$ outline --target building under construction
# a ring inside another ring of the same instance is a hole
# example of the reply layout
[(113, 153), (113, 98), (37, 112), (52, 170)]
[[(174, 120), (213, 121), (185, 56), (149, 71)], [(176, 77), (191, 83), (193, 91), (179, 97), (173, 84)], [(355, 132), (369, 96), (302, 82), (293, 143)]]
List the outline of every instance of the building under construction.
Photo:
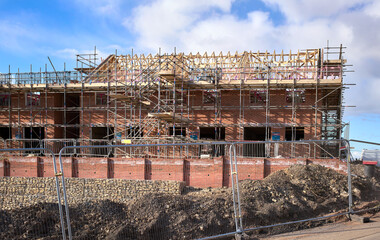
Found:
[[(49, 71), (41, 69), (37, 72), (17, 73), (10, 72), (0, 75), (1, 86), (0, 101), (1, 120), (0, 137), (4, 139), (8, 147), (37, 147), (34, 141), (55, 144), (87, 144), (116, 144), (173, 143), (205, 141), (266, 140), (340, 139), (343, 125), (342, 121), (343, 109), (342, 103), (345, 86), (343, 79), (346, 61), (343, 56), (344, 47), (299, 50), (294, 52), (266, 52), (219, 53), (189, 54), (179, 53), (148, 55), (119, 55), (115, 53), (103, 60), (95, 53), (77, 55), (77, 67), (72, 71)], [(337, 146), (326, 146), (326, 152), (337, 150)], [(255, 154), (247, 150), (244, 155)]]

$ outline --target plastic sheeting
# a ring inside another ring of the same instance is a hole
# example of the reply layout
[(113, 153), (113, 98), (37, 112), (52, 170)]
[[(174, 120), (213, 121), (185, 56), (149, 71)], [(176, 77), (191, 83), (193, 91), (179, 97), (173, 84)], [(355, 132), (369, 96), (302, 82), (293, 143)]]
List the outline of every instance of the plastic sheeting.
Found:
[(363, 163), (365, 162), (370, 162), (374, 161), (377, 162), (376, 166), (380, 167), (380, 150), (371, 150), (363, 149), (362, 152), (361, 161), (362, 159)]

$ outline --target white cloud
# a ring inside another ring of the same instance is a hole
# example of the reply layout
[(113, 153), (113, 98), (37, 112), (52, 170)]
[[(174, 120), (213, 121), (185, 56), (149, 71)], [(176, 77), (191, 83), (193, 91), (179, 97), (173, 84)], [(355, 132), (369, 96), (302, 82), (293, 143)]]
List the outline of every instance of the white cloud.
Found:
[(135, 32), (138, 36), (138, 41), (136, 42), (140, 47), (157, 50), (159, 47), (178, 46), (178, 42), (182, 35), (189, 31), (191, 31), (196, 23), (206, 17), (207, 19), (211, 17), (204, 14), (211, 15), (219, 15), (221, 11), (223, 13), (229, 12), (233, 0), (216, 0), (208, 1), (204, 0), (200, 1), (186, 0), (181, 1), (173, 0), (163, 0), (161, 1), (153, 1), (145, 5), (141, 5), (134, 9), (132, 18), (125, 18), (124, 25)]
[[(138, 3), (139, 5), (131, 10), (126, 0), (72, 0), (81, 11), (99, 16), (98, 29), (106, 29), (107, 34), (75, 33), (71, 34), (41, 26), (34, 27), (31, 15), (18, 21), (14, 19), (0, 20), (0, 48), (49, 54), (57, 48), (55, 56), (67, 59), (71, 59), (91, 46), (98, 45), (101, 49), (102, 56), (114, 53), (114, 49), (119, 49), (118, 53), (130, 53), (130, 49), (125, 49), (126, 45), (133, 47), (137, 53), (145, 52), (156, 53), (160, 47), (167, 52), (172, 52), (175, 46), (179, 52), (230, 51), (241, 51), (250, 50), (255, 51), (292, 50), (323, 47), (328, 39), (331, 45), (337, 45), (341, 43), (347, 47), (345, 56), (354, 67), (355, 73), (347, 73), (346, 82), (358, 84), (346, 92), (346, 105), (357, 105), (356, 109), (348, 109), (347, 114), (374, 113), (380, 114), (380, 96), (377, 92), (380, 81), (380, 30), (380, 1), (366, 0), (338, 1), (324, 0), (262, 0), (273, 12), (257, 10), (238, 16), (233, 8), (234, 0), (181, 0), (145, 0)], [(270, 17), (278, 13), (283, 13), (284, 21), (279, 24)], [(133, 40), (124, 41), (124, 36), (130, 37), (129, 32), (123, 32), (121, 25), (131, 31)], [(102, 17), (112, 17), (114, 21), (101, 21)], [(132, 12), (131, 16), (126, 16), (125, 12)]]
[[(66, 49), (61, 49), (56, 51), (56, 52), (52, 55), (61, 59), (65, 59), (73, 61), (75, 59), (76, 59), (77, 54), (90, 54), (94, 54), (94, 49), (82, 49), (64, 48)], [(100, 49), (96, 49), (97, 59), (96, 63), (97, 62), (98, 64), (104, 59), (118, 47), (114, 45), (110, 45), (112, 46), (108, 46), (101, 50)], [(88, 58), (89, 57), (85, 55), (84, 58)], [(81, 62), (77, 63), (80, 64), (80, 63)]]
[(76, 49), (68, 48), (64, 48), (66, 49), (63, 49), (56, 51), (55, 56), (59, 56), (61, 58), (68, 59), (72, 59), (80, 52)]
[[(367, 112), (380, 113), (380, 107), (376, 106), (380, 99), (380, 95), (375, 91), (379, 88), (380, 60), (380, 32), (377, 28), (380, 24), (380, 18), (377, 10), (380, 6), (379, 1), (363, 0), (355, 0), (351, 1), (341, 0), (334, 1), (328, 0), (261, 0), (268, 6), (284, 15), (285, 21), (280, 24), (274, 24), (270, 16), (269, 12), (255, 11), (248, 13), (246, 18), (234, 15), (231, 10), (232, 1), (210, 1), (206, 3), (202, 1), (155, 0), (139, 6), (133, 10), (133, 16), (124, 21), (124, 25), (133, 30), (136, 35), (136, 45), (143, 51), (151, 51), (156, 52), (159, 47), (171, 53), (176, 46), (179, 51), (189, 52), (251, 50), (255, 51), (292, 50), (325, 47), (327, 40), (334, 46), (341, 44), (347, 47), (345, 56), (350, 64), (354, 64), (355, 73), (347, 73), (346, 82), (359, 84), (346, 92), (346, 105), (357, 105), (356, 110), (349, 109), (345, 113), (352, 114)], [(366, 95), (366, 101), (361, 100)]]
[(379, 18), (380, 18), (380, 1), (375, 1), (371, 3), (372, 4), (367, 5), (364, 11), (367, 14), (372, 17)]
[[(248, 13), (245, 19), (239, 18), (231, 13), (231, 7), (232, 1), (211, 1), (206, 4), (202, 1), (197, 2), (191, 1), (157, 0), (145, 5), (141, 5), (134, 10), (133, 17), (125, 20), (124, 25), (133, 30), (137, 36), (136, 43), (143, 49), (148, 49), (156, 51), (160, 46), (169, 52), (176, 46), (183, 51), (226, 50), (256, 50), (291, 49), (318, 47), (325, 44), (327, 39), (333, 42), (348, 44), (352, 41), (353, 35), (351, 27), (340, 21), (333, 21), (327, 18), (314, 19), (306, 21), (274, 26), (268, 12), (256, 11)], [(278, 3), (272, 0), (264, 0), (270, 5), (275, 5), (287, 16), (296, 11), (302, 12), (300, 8), (292, 7), (297, 5), (292, 1), (281, 1)], [(334, 9), (348, 8), (341, 1)], [(289, 2), (289, 5), (282, 3)]]
[(241, 51), (250, 50), (258, 46), (261, 47), (253, 50), (261, 50), (270, 49), (273, 44), (277, 30), (273, 26), (269, 18), (267, 13), (259, 12), (251, 12), (246, 20), (240, 20), (229, 14), (221, 16), (216, 16), (206, 20), (207, 21), (200, 21), (187, 31), (176, 37), (181, 50), (189, 52), (190, 51), (197, 51), (201, 52), (206, 51), (225, 51)]
[(287, 21), (292, 22), (296, 22), (307, 21), (312, 20), (316, 18), (320, 18), (335, 17), (343, 12), (346, 12), (350, 10), (355, 10), (355, 8), (359, 8), (363, 5), (367, 4), (371, 2), (371, 0), (333, 0), (335, 1), (327, 0), (261, 0), (269, 6), (274, 7), (283, 12), (286, 17)]

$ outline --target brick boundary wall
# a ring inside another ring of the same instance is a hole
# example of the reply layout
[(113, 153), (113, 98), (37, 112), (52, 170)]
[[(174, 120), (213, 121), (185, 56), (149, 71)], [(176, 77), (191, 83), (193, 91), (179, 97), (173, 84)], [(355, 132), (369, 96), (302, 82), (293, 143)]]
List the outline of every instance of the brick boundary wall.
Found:
[[(66, 178), (65, 181), (67, 189), (68, 199), (68, 204), (74, 204), (89, 201), (111, 200), (115, 202), (124, 203), (132, 199), (151, 193), (162, 193), (176, 195), (181, 194), (185, 185), (184, 182), (174, 181), (153, 181), (137, 180), (115, 179), (97, 179), (75, 178)], [(0, 209), (6, 210), (33, 205), (41, 202), (48, 203), (57, 203), (57, 195), (55, 182), (55, 178), (49, 177), (0, 177)]]
[[(228, 158), (223, 157), (219, 157), (211, 159), (155, 159), (133, 158), (84, 158), (66, 157), (62, 159), (65, 177), (72, 178), (126, 179), (135, 180), (168, 180), (181, 181), (185, 182), (187, 186), (200, 187), (230, 187), (230, 163)], [(238, 172), (240, 180), (246, 179), (259, 180), (264, 178), (274, 172), (288, 167), (295, 164), (300, 164), (305, 165), (314, 163), (330, 168), (342, 173), (347, 171), (346, 163), (336, 159), (299, 159), (277, 158), (237, 158), (238, 164)], [(21, 177), (54, 177), (53, 167), (51, 158), (43, 157), (10, 157), (0, 160), (0, 176)]]

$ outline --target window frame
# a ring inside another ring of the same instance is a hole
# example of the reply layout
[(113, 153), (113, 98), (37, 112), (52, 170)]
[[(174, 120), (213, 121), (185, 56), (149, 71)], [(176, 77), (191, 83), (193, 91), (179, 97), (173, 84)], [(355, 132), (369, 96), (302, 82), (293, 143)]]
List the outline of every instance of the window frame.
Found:
[(288, 103), (292, 103), (293, 101), (293, 97), (292, 95), (294, 91), (294, 94), (295, 104), (301, 104), (306, 102), (306, 90), (304, 89), (286, 89), (286, 102)]
[[(253, 89), (249, 90), (249, 100), (250, 104), (264, 104), (266, 103), (266, 99), (267, 89)], [(258, 97), (262, 98), (261, 101)]]
[[(25, 93), (25, 105), (28, 106), (41, 106), (41, 92), (29, 92)], [(37, 100), (37, 101), (34, 100), (38, 99)], [(34, 104), (35, 103), (37, 104)]]
[(218, 98), (219, 96), (220, 98), (220, 92), (217, 90), (206, 90), (202, 91), (202, 103), (205, 104), (215, 104)]
[[(103, 92), (95, 92), (95, 105), (98, 106), (103, 106), (107, 105), (107, 93)], [(98, 96), (103, 96), (99, 98), (98, 97)], [(103, 97), (104, 95), (104, 99)], [(100, 103), (99, 101), (100, 99)]]
[(2, 92), (1, 94), (0, 92), (0, 107), (8, 107), (11, 103), (11, 95), (10, 93), (6, 93)]

